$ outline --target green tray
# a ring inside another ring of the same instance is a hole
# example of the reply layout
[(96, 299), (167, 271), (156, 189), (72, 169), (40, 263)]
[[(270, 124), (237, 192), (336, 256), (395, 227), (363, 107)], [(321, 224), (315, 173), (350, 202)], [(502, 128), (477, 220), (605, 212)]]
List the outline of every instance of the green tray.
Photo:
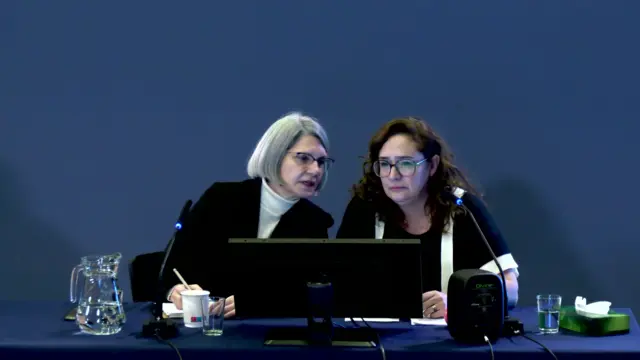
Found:
[(591, 318), (577, 314), (573, 306), (562, 307), (560, 314), (560, 320), (559, 325), (562, 329), (590, 336), (607, 336), (625, 334), (630, 331), (630, 316), (626, 314), (618, 313), (611, 309), (606, 317), (596, 318)]

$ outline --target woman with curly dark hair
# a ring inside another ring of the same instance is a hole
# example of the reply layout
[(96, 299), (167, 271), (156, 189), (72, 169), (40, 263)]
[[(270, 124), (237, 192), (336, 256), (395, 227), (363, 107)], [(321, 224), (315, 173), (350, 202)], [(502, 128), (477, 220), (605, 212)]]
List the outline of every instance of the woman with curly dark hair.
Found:
[(462, 199), (481, 227), (504, 272), (509, 306), (514, 307), (518, 298), (518, 267), (502, 235), (477, 192), (466, 177), (454, 164), (454, 157), (442, 138), (425, 122), (416, 118), (409, 117), (395, 119), (385, 124), (371, 139), (363, 177), (353, 188), (353, 196), (343, 216), (336, 238), (353, 238), (402, 239), (417, 238), (421, 240), (423, 271), (423, 312), (425, 317), (439, 318), (444, 316), (446, 309), (446, 297), (448, 280), (453, 272), (462, 269), (483, 269), (498, 273), (498, 269), (469, 215), (455, 203), (456, 198), (451, 193)]

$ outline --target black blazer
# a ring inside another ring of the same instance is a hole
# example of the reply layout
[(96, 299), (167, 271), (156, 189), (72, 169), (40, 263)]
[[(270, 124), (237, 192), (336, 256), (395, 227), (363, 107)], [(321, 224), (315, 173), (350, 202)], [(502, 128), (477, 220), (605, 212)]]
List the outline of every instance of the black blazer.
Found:
[[(222, 274), (233, 270), (224, 267), (242, 266), (242, 264), (225, 265), (224, 250), (229, 238), (256, 238), (258, 232), (261, 198), (262, 178), (256, 178), (238, 182), (216, 182), (203, 194), (193, 207), (173, 247), (164, 272), (164, 293), (180, 282), (173, 272), (175, 267), (189, 284), (197, 284), (217, 296), (230, 296), (229, 284), (225, 284)], [(284, 214), (271, 234), (271, 238), (328, 238), (328, 230), (334, 223), (332, 216), (307, 199), (301, 199)]]
[[(471, 217), (467, 213), (455, 214), (453, 236), (453, 271), (464, 269), (477, 269), (489, 263), (493, 263), (493, 257), (486, 246)], [(421, 245), (423, 289), (427, 291), (432, 290), (441, 290), (441, 243), (443, 227), (443, 220), (436, 224), (432, 224), (432, 229), (428, 232), (419, 236), (408, 234), (398, 226), (391, 224), (385, 224), (384, 238), (420, 238)], [(375, 211), (372, 204), (355, 195), (349, 203), (343, 217), (342, 222), (337, 233), (337, 238), (375, 238)], [(498, 258), (511, 253), (507, 243), (485, 205), (480, 198), (467, 192), (462, 198), (469, 212), (473, 214), (494, 253)], [(503, 270), (513, 267), (515, 260), (511, 258), (500, 260)]]
[(336, 235), (336, 238), (341, 239), (347, 239), (351, 238), (362, 239), (371, 239), (375, 238), (375, 212), (372, 205), (368, 203), (356, 195), (350, 201), (344, 213), (340, 226)]

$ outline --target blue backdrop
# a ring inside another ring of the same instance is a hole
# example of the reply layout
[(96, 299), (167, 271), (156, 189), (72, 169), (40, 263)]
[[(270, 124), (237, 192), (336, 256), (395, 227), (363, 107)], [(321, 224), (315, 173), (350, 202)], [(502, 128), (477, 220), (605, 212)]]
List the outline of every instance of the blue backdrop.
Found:
[[(121, 251), (129, 259), (139, 253), (163, 249), (185, 198), (196, 199), (212, 181), (244, 179), (246, 161), (260, 135), (272, 121), (290, 110), (301, 110), (319, 118), (329, 130), (337, 162), (326, 190), (316, 199), (339, 222), (349, 197), (348, 189), (361, 173), (359, 155), (365, 155), (368, 138), (385, 121), (400, 115), (419, 115), (431, 122), (450, 143), (460, 162), (483, 191), (521, 266), (521, 302), (532, 305), (536, 292), (560, 292), (569, 303), (577, 295), (613, 301), (614, 306), (639, 306), (640, 291), (634, 280), (640, 247), (637, 234), (638, 168), (639, 69), (640, 1), (603, 1), (373, 1), (135, 1), (2, 1), (0, 5), (0, 246), (2, 283), (0, 298), (67, 298), (69, 272), (81, 255)], [(127, 269), (122, 268), (123, 284), (128, 291)]]

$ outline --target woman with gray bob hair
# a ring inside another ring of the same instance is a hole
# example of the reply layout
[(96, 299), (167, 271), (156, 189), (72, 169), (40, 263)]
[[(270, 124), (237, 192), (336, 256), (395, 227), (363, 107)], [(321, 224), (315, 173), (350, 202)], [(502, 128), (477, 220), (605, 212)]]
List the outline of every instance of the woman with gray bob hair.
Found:
[[(321, 190), (326, 182), (329, 168), (333, 161), (325, 156), (329, 149), (329, 140), (323, 127), (315, 120), (298, 112), (294, 112), (283, 117), (272, 124), (259, 141), (248, 162), (247, 169), (249, 177), (266, 179), (269, 183), (276, 183), (281, 186), (286, 185), (289, 178), (286, 171), (292, 168), (282, 168), (287, 165), (287, 155), (294, 153), (306, 153), (297, 155), (298, 163), (308, 164), (318, 162), (317, 166), (323, 170), (321, 175), (314, 187), (314, 193)], [(294, 150), (302, 150), (295, 145), (302, 145), (303, 150), (315, 147), (320, 155), (316, 158), (305, 151), (293, 151)], [(305, 197), (306, 192), (296, 194), (300, 197)], [(295, 192), (295, 188), (286, 190), (289, 192)], [(305, 187), (301, 190), (310, 190)]]
[[(192, 282), (191, 289), (206, 289), (212, 293), (226, 295), (225, 318), (235, 316), (235, 299), (230, 290), (234, 285), (218, 281), (206, 261), (194, 261), (194, 257), (204, 253), (215, 254), (219, 258), (224, 258), (225, 244), (232, 238), (328, 238), (328, 230), (334, 223), (332, 216), (307, 199), (317, 194), (326, 183), (328, 170), (333, 161), (328, 155), (329, 141), (325, 131), (317, 121), (301, 113), (295, 112), (286, 115), (275, 122), (268, 128), (257, 144), (248, 162), (247, 169), (249, 179), (237, 182), (214, 182), (196, 203), (183, 224), (180, 241), (175, 242), (165, 269), (178, 269), (184, 278)], [(164, 272), (164, 283), (169, 299), (178, 309), (182, 309), (182, 291), (186, 290), (172, 270)]]

